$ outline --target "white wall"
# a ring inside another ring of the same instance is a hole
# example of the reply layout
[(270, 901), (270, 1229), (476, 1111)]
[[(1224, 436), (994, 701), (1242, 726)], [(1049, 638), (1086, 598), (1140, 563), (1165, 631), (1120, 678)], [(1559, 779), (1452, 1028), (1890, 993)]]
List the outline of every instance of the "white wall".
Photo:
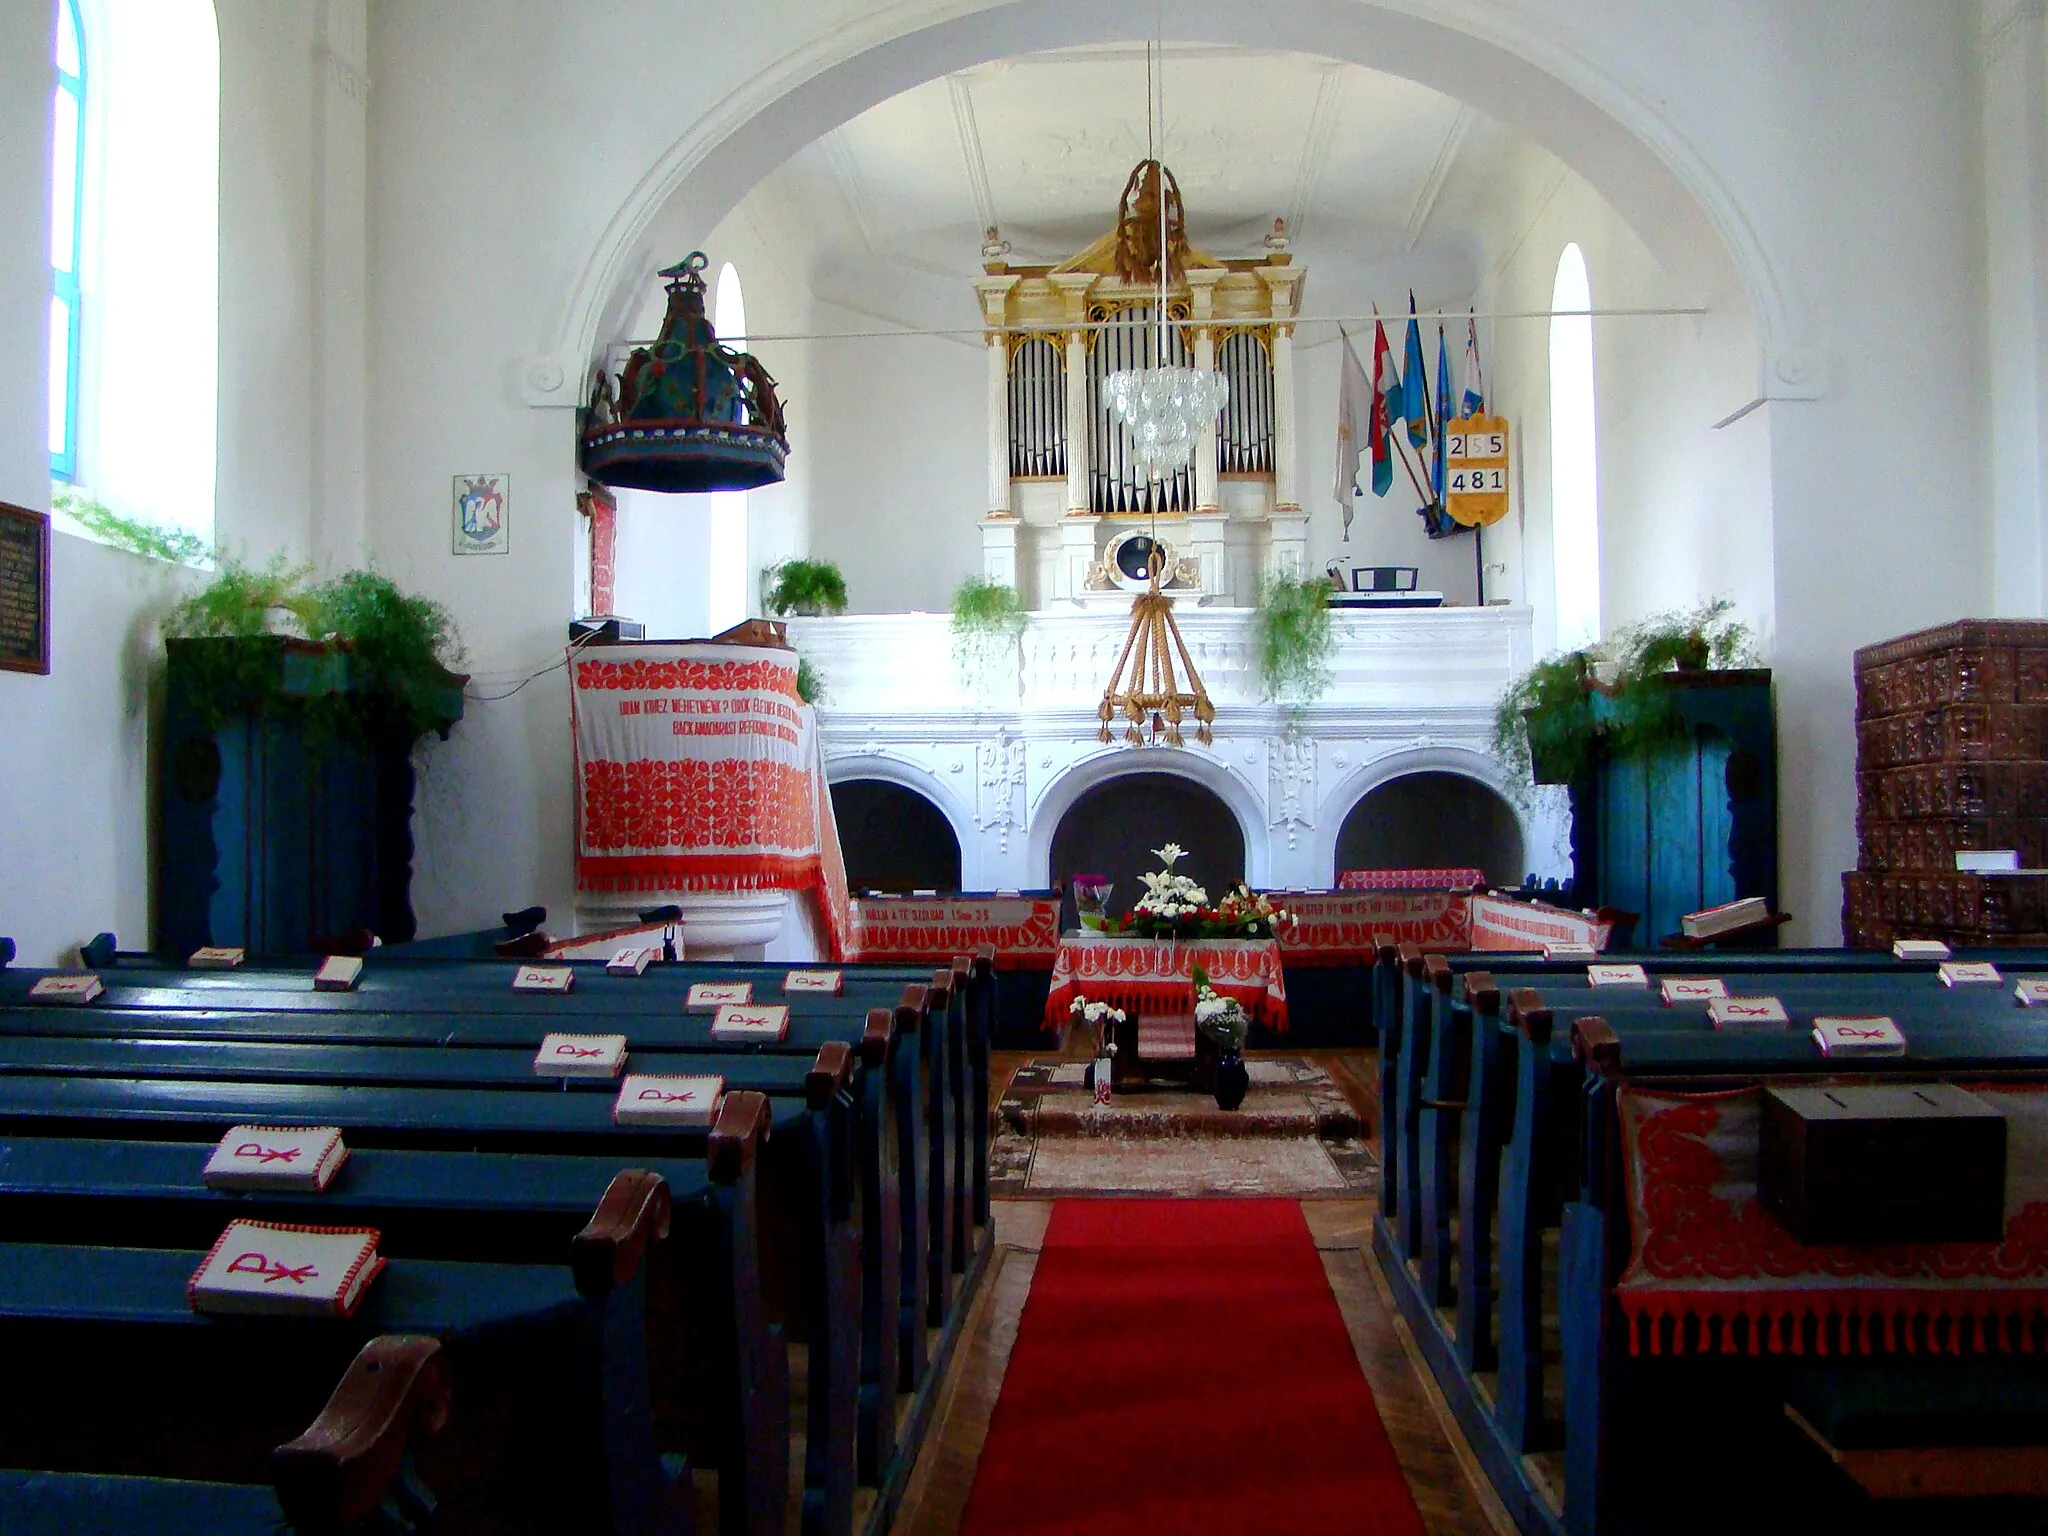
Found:
[[(153, 623), (191, 576), (59, 532), (53, 560), (53, 675), (0, 675), (0, 787), (9, 810), (0, 819), (0, 932), (18, 939), (25, 960), (48, 964), (100, 929), (113, 928), (126, 944), (145, 941), (149, 900), (148, 685), (158, 654)], [(220, 537), (258, 560), (279, 547), (300, 556), (308, 549), (311, 480), (306, 465), (311, 382), (306, 354), (310, 204), (306, 146), (310, 143), (315, 0), (217, 0), (222, 52), (219, 449), (216, 525)], [(46, 509), (49, 493), (43, 390), (48, 281), (48, 147), (53, 13), (44, 0), (11, 0), (0, 9), (0, 163), (0, 500)], [(162, 387), (176, 388), (175, 360)]]

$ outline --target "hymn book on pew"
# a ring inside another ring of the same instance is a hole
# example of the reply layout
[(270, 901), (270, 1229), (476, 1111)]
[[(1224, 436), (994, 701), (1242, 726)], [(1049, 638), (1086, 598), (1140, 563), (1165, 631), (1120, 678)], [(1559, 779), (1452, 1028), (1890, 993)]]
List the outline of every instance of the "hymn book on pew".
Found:
[(513, 991), (523, 993), (566, 994), (572, 989), (574, 972), (569, 966), (521, 965), (516, 971), (513, 981)]
[(188, 1283), (188, 1304), (197, 1312), (304, 1317), (350, 1317), (386, 1262), (376, 1251), (381, 1234), (375, 1228), (333, 1228), (238, 1220), (228, 1225)]
[(1708, 1000), (1708, 1013), (1710, 1021), (1717, 1030), (1773, 1029), (1787, 1027), (1791, 1021), (1779, 998), (1767, 997), (1721, 997)]
[(90, 973), (71, 975), (49, 976), (38, 979), (31, 987), (28, 995), (31, 1002), (43, 1004), (80, 1006), (93, 1002), (105, 993), (104, 985), (98, 975)]
[(1922, 939), (1897, 939), (1892, 946), (1894, 957), (1902, 961), (1944, 961), (1950, 959), (1952, 952), (1949, 945), (1942, 941)]
[(2048, 1005), (2048, 978), (2036, 977), (2025, 977), (2018, 980), (2015, 987), (2015, 997), (2022, 1007), (2032, 1007)]
[(656, 949), (648, 946), (629, 946), (617, 950), (607, 962), (607, 972), (613, 976), (638, 977), (642, 975), (656, 956)]
[(1997, 985), (2003, 980), (1995, 966), (1987, 962), (1948, 961), (1940, 965), (1938, 972), (1942, 984), (1951, 988), (1964, 985)]
[(1546, 942), (1543, 946), (1543, 956), (1546, 961), (1574, 959), (1589, 959), (1599, 953), (1592, 945), (1582, 942), (1571, 942)]
[(1812, 1035), (1823, 1054), (1832, 1057), (1864, 1057), (1901, 1056), (1905, 1054), (1907, 1041), (1889, 1016), (1824, 1016), (1816, 1018)]
[(245, 1190), (325, 1191), (349, 1155), (340, 1127), (286, 1127), (240, 1124), (231, 1128), (216, 1146), (201, 1176), (209, 1188)]
[(789, 1026), (790, 1011), (787, 1005), (727, 1005), (719, 1008), (714, 1016), (710, 1032), (714, 1040), (741, 1043), (779, 1043), (786, 1039)]
[(723, 1076), (664, 1076), (635, 1074), (626, 1076), (614, 1108), (615, 1124), (663, 1127), (707, 1127), (712, 1124), (723, 1090)]
[(1728, 997), (1725, 983), (1716, 978), (1682, 977), (1666, 977), (1661, 980), (1660, 991), (1662, 1002), (1667, 1006), (1699, 1002), (1705, 1002)]
[(314, 974), (314, 986), (316, 991), (344, 992), (354, 990), (365, 967), (362, 958), (358, 956), (337, 955), (325, 958)]
[(1681, 917), (1681, 929), (1686, 936), (1697, 939), (1709, 938), (1765, 922), (1771, 917), (1769, 902), (1763, 897), (1748, 897)]
[(534, 1062), (536, 1075), (583, 1078), (610, 1078), (618, 1076), (625, 1065), (628, 1041), (624, 1034), (579, 1034), (551, 1033), (544, 1037)]
[(752, 984), (748, 982), (724, 983), (701, 983), (692, 983), (686, 998), (686, 1009), (690, 1012), (716, 1012), (725, 1006), (745, 1006), (752, 1003)]
[(1587, 969), (1589, 985), (1593, 987), (1648, 987), (1648, 974), (1642, 965), (1630, 963), (1590, 964)]
[(241, 967), (246, 959), (246, 952), (242, 947), (220, 946), (207, 946), (194, 951), (188, 961), (188, 967), (195, 969), (229, 969)]
[(784, 995), (801, 994), (838, 996), (843, 994), (843, 973), (837, 970), (792, 970), (786, 974), (783, 986)]

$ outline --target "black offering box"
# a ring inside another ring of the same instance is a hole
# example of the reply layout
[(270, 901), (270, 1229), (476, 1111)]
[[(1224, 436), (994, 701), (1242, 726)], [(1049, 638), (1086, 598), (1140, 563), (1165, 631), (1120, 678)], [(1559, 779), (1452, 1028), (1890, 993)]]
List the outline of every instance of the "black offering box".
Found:
[(1945, 1082), (1767, 1087), (1762, 1106), (1759, 1194), (1766, 1207), (1803, 1243), (1873, 1243), (1998, 1240), (2003, 1234), (2007, 1127), (2003, 1114), (1972, 1094)]

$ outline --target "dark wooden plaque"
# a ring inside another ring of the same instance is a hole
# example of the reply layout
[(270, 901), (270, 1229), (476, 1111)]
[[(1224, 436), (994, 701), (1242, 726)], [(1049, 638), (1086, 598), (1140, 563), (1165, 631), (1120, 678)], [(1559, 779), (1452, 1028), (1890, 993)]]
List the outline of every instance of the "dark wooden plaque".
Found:
[(47, 675), (50, 671), (50, 587), (51, 535), (48, 515), (0, 502), (0, 669)]

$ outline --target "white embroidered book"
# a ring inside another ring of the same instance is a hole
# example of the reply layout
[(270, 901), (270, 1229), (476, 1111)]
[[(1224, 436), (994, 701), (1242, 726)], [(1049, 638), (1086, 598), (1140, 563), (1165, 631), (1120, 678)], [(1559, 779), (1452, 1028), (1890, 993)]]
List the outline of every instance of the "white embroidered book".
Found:
[(1905, 1054), (1907, 1042), (1893, 1020), (1886, 1016), (1825, 1016), (1815, 1018), (1813, 1039), (1825, 1055), (1844, 1057), (1894, 1056)]
[(783, 989), (786, 994), (807, 994), (840, 996), (843, 992), (843, 973), (837, 970), (792, 970), (786, 974)]
[(2024, 1007), (2048, 1006), (2048, 978), (2038, 977), (2023, 977), (2016, 982), (2015, 993), (2017, 1001)]
[(365, 964), (360, 956), (327, 956), (314, 974), (314, 990), (342, 992), (353, 990), (361, 976)]
[(1590, 964), (1587, 969), (1589, 986), (1598, 987), (1648, 987), (1648, 974), (1642, 965), (1628, 963)]
[(715, 1041), (780, 1043), (788, 1034), (790, 1011), (788, 1005), (725, 1005), (716, 1010), (710, 1034)]
[(1667, 977), (1661, 980), (1660, 989), (1662, 1001), (1667, 1005), (1707, 1001), (1728, 996), (1725, 984), (1720, 979), (1693, 977)]
[(568, 966), (521, 965), (514, 974), (513, 987), (514, 992), (533, 993), (566, 994), (571, 990), (574, 972)]
[(1899, 939), (1894, 942), (1892, 949), (1895, 958), (1904, 961), (1943, 961), (1949, 959), (1952, 953), (1950, 946), (1940, 940), (1916, 939)]
[(228, 1225), (188, 1284), (188, 1302), (195, 1311), (301, 1316), (350, 1316), (386, 1262), (375, 1252), (381, 1234), (375, 1229), (315, 1227), (239, 1220)]
[(246, 952), (242, 947), (208, 946), (194, 951), (187, 964), (192, 968), (205, 969), (220, 969), (237, 968), (244, 963)]
[(1585, 959), (1595, 956), (1598, 952), (1592, 945), (1581, 942), (1546, 942), (1543, 947), (1543, 956), (1547, 960)]
[(1707, 938), (1763, 922), (1771, 916), (1768, 900), (1762, 897), (1750, 897), (1682, 916), (1680, 924), (1685, 935), (1695, 938)]
[(750, 982), (723, 983), (700, 983), (691, 984), (686, 1001), (687, 1010), (691, 1012), (715, 1012), (720, 1008), (730, 1005), (749, 1005), (752, 1001), (752, 986)]
[(624, 1034), (579, 1034), (551, 1033), (544, 1037), (534, 1062), (536, 1075), (567, 1077), (611, 1078), (619, 1075), (625, 1064), (628, 1042)]
[(607, 972), (613, 976), (640, 977), (653, 960), (657, 952), (652, 946), (629, 946), (617, 950), (607, 962)]
[(1995, 966), (1987, 962), (1948, 961), (1939, 966), (1938, 973), (1943, 984), (1952, 988), (1961, 985), (1997, 985), (2003, 980)]
[(201, 1176), (209, 1188), (317, 1192), (325, 1190), (349, 1155), (340, 1127), (281, 1127), (257, 1125), (233, 1126), (216, 1146)]
[(658, 1076), (633, 1074), (625, 1077), (613, 1114), (617, 1124), (669, 1127), (704, 1127), (712, 1124), (723, 1087), (723, 1076)]
[(1708, 1016), (1715, 1028), (1725, 1030), (1786, 1028), (1791, 1020), (1777, 997), (1763, 996), (1759, 997), (1726, 997), (1711, 999), (1708, 1004)]
[(41, 977), (32, 985), (28, 994), (30, 1001), (43, 1004), (80, 1005), (90, 1003), (103, 995), (105, 988), (99, 976), (92, 973), (51, 976)]

